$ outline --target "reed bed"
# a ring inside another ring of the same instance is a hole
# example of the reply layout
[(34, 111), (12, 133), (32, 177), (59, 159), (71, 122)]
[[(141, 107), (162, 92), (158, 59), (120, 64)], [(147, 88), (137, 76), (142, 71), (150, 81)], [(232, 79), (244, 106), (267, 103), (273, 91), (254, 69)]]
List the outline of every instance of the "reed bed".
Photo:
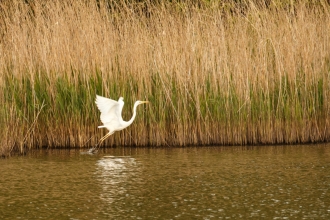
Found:
[(94, 102), (96, 94), (118, 99), (122, 95), (125, 100), (123, 115), (127, 120), (131, 117), (134, 100), (149, 100), (151, 105), (139, 107), (136, 121), (126, 130), (116, 133), (105, 141), (103, 146), (168, 146), (272, 144), (325, 142), (330, 140), (329, 122), (330, 72), (330, 7), (327, 1), (279, 1), (271, 0), (263, 2), (259, 1), (173, 1), (157, 3), (150, 1), (43, 1), (39, 0), (29, 1), (12, 0), (0, 3), (0, 124), (1, 128), (0, 155), (6, 155), (13, 151), (23, 152), (31, 148), (47, 147), (52, 148), (94, 146), (107, 131), (96, 129), (100, 124), (99, 113)]

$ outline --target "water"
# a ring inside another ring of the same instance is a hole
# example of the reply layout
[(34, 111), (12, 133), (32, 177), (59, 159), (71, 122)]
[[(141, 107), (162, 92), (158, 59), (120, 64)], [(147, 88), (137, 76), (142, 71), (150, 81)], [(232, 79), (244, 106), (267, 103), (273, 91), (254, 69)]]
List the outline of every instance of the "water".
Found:
[(78, 150), (66, 150), (34, 151), (23, 157), (15, 157), (0, 160), (0, 219), (330, 219), (330, 145), (300, 146), (232, 147), (153, 149), (119, 148), (106, 150), (96, 155), (82, 155)]

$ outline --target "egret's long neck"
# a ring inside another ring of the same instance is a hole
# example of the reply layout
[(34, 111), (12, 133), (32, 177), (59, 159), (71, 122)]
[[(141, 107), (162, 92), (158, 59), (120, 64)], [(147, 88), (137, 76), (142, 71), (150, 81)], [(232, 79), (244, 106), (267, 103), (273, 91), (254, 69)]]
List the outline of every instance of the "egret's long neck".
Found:
[(139, 102), (135, 102), (133, 109), (133, 113), (132, 118), (128, 121), (127, 122), (127, 126), (128, 126), (133, 123), (134, 120), (136, 116), (136, 109), (139, 104), (137, 103)]

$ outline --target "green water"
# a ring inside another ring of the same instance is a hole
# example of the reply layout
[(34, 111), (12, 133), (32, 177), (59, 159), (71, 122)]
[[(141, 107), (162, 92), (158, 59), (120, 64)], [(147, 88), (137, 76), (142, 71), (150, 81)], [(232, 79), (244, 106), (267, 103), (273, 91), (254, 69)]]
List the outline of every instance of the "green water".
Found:
[(330, 145), (299, 146), (228, 147), (155, 149), (119, 148), (106, 150), (96, 155), (83, 155), (77, 150), (66, 150), (36, 151), (22, 157), (14, 157), (0, 160), (0, 219), (330, 219)]

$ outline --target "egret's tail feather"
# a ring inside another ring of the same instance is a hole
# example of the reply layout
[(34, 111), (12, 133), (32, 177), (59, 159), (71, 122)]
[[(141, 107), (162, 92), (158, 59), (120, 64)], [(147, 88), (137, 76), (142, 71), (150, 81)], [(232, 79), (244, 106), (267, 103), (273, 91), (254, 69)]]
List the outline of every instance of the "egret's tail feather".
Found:
[(98, 128), (105, 128), (105, 125), (100, 125), (102, 126), (98, 126)]

